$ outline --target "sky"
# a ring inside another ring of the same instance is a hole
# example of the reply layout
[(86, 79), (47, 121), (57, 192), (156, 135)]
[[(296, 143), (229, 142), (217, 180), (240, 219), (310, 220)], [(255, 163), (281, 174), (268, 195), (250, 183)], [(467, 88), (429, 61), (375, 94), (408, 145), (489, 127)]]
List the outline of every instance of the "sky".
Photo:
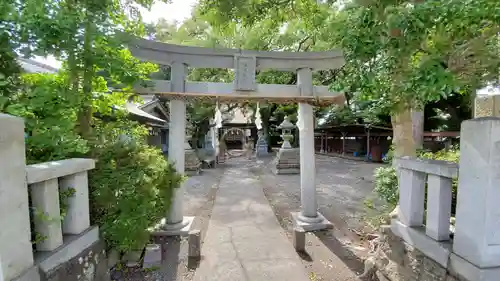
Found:
[[(145, 22), (156, 22), (159, 18), (164, 18), (169, 21), (174, 22), (181, 22), (185, 20), (190, 17), (193, 6), (197, 3), (197, 0), (172, 0), (170, 4), (161, 3), (157, 1), (153, 6), (151, 10), (141, 9), (142, 16)], [(42, 57), (35, 57), (34, 60), (57, 68), (61, 68), (61, 62), (57, 61), (54, 57), (51, 56), (46, 58)]]

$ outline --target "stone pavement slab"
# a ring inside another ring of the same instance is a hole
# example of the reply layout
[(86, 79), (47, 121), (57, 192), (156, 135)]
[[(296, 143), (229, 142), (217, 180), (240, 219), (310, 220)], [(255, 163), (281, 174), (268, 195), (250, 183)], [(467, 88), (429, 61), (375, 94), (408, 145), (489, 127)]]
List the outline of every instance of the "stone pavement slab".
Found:
[(199, 267), (196, 271), (194, 281), (269, 281), (273, 280), (280, 281), (305, 281), (309, 279), (299, 257), (280, 226), (258, 180), (252, 176), (247, 167), (230, 167), (226, 171), (221, 181), (202, 249), (202, 258)]

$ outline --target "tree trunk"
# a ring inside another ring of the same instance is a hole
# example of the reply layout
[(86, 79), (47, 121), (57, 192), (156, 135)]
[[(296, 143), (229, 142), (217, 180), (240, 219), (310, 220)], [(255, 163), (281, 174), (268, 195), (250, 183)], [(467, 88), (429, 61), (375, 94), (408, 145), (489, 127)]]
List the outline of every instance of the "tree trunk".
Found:
[[(415, 157), (416, 155), (416, 150), (415, 141), (413, 135), (413, 130), (414, 128), (412, 120), (412, 112), (409, 106), (401, 106), (398, 111), (391, 115), (391, 121), (393, 129), (393, 136), (394, 158), (406, 156)], [(396, 218), (399, 213), (399, 203), (390, 214), (390, 218)]]
[(93, 54), (92, 50), (93, 32), (93, 28), (90, 15), (87, 12), (87, 21), (85, 25), (85, 31), (83, 49), (83, 80), (82, 85), (83, 97), (83, 101), (82, 106), (78, 115), (78, 119), (80, 131), (81, 136), (87, 140), (91, 139), (92, 129), (92, 79), (94, 75)]
[(412, 110), (411, 115), (412, 113), (413, 133), (413, 137), (415, 144), (415, 148), (418, 149), (422, 149), (423, 147), (424, 131), (424, 111), (422, 110)]
[(393, 113), (391, 117), (391, 121), (393, 129), (393, 136), (394, 156), (396, 157), (409, 156), (416, 157), (416, 146), (415, 141), (413, 135), (413, 130), (412, 113), (410, 108), (406, 106), (402, 106), (398, 112)]

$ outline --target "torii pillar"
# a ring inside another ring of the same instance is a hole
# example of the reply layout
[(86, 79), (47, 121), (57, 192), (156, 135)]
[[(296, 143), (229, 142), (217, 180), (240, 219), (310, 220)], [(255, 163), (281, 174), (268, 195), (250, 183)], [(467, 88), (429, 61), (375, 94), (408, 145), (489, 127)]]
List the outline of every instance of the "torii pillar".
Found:
[[(246, 101), (289, 102), (294, 101), (299, 103), (299, 123), (301, 182), (301, 196), (302, 210), (292, 214), (296, 226), (308, 231), (318, 230), (330, 227), (331, 223), (318, 212), (316, 189), (315, 149), (314, 144), (314, 117), (313, 106), (309, 103), (323, 100), (342, 104), (345, 100), (343, 94), (330, 92), (327, 86), (313, 86), (311, 71), (340, 68), (345, 62), (341, 51), (319, 52), (279, 52), (251, 51), (231, 49), (215, 49), (183, 46), (168, 44), (141, 39), (136, 39), (129, 46), (131, 53), (140, 60), (172, 66), (172, 81), (153, 81), (154, 87), (142, 88), (136, 87), (137, 93), (166, 95), (171, 97), (170, 112), (169, 158), (179, 172), (184, 173), (184, 143), (186, 119), (186, 106), (184, 101), (178, 99), (185, 97), (195, 98), (200, 97), (212, 97), (227, 101)], [(234, 83), (196, 82), (186, 81), (186, 66), (202, 68), (223, 68), (236, 70)], [(177, 189), (164, 229), (169, 233), (182, 233), (189, 230), (193, 218), (182, 216), (184, 187)], [(265, 69), (298, 72), (298, 85), (256, 84), (256, 72)]]
[[(170, 101), (169, 114), (170, 114), (169, 141), (168, 159), (173, 164), (177, 172), (183, 175), (185, 174), (185, 153), (186, 133), (186, 102), (181, 99), (174, 99)], [(194, 217), (183, 216), (183, 204), (185, 189), (185, 181), (178, 188), (174, 189), (174, 195), (170, 209), (167, 214), (166, 223), (162, 225), (159, 234), (166, 235), (185, 235), (190, 231)], [(172, 91), (181, 93), (185, 92), (185, 83), (187, 72), (187, 65), (181, 62), (173, 62), (171, 65), (171, 87)]]
[[(300, 227), (307, 231), (312, 231), (331, 228), (332, 224), (318, 212), (316, 186), (315, 149), (314, 132), (315, 126), (313, 105), (306, 103), (299, 103), (298, 114), (298, 119), (297, 126), (299, 130), (300, 156), (300, 173), (301, 201), (302, 209), (300, 212), (292, 213), (295, 225)], [(308, 68), (302, 68), (297, 71), (297, 83), (299, 90), (301, 96), (313, 96), (314, 92), (312, 78), (312, 69)]]

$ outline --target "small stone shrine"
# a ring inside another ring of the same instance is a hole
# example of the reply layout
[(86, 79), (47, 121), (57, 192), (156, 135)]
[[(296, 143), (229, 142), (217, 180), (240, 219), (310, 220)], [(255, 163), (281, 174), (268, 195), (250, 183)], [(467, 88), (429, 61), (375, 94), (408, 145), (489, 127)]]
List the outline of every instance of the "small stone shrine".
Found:
[(296, 126), (289, 121), (288, 116), (286, 116), (284, 120), (277, 129), (282, 129), (282, 136), (283, 142), (281, 147), (276, 157), (271, 164), (272, 166), (272, 170), (274, 174), (300, 174), (300, 149), (291, 147), (290, 141), (293, 140), (293, 136), (292, 131)]
[(261, 131), (259, 131), (258, 134), (258, 138), (256, 144), (256, 153), (257, 157), (260, 157), (269, 155), (268, 149), (268, 145), (265, 134)]

